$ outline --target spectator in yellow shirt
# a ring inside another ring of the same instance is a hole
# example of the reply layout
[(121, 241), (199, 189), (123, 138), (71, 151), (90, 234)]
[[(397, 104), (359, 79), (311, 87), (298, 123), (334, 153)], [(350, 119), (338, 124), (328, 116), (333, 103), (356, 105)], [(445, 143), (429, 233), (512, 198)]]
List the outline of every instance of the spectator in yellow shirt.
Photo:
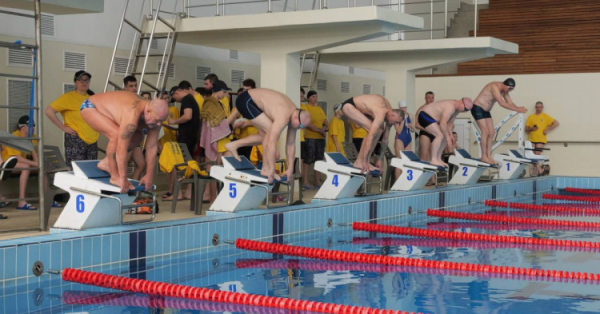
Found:
[[(543, 148), (547, 142), (546, 136), (548, 132), (554, 129), (559, 126), (559, 122), (550, 116), (543, 112), (544, 106), (542, 102), (538, 101), (535, 105), (536, 113), (529, 116), (526, 123), (525, 131), (529, 133), (529, 142), (530, 140), (535, 148)], [(542, 151), (534, 151), (535, 154), (540, 155)]]
[[(89, 87), (91, 75), (84, 71), (79, 71), (75, 73), (74, 79), (76, 90), (64, 94), (49, 105), (45, 112), (51, 122), (64, 132), (64, 147), (67, 166), (71, 166), (71, 161), (86, 160), (98, 160), (98, 151), (97, 142), (99, 134), (86, 123), (81, 116), (80, 112), (80, 108), (82, 104), (91, 94)], [(64, 123), (57, 118), (57, 112), (63, 116)]]
[[(3, 145), (2, 152), (2, 159), (7, 160), (12, 157), (17, 157), (17, 163), (15, 168), (29, 168), (38, 166), (38, 157), (35, 151), (27, 152), (23, 152)], [(29, 129), (29, 116), (25, 115), (20, 118), (18, 122), (17, 129), (11, 134), (17, 137), (23, 138), (28, 137)], [(20, 173), (19, 186), (19, 198), (24, 199), (28, 180), (32, 170), (13, 170), (12, 173)], [(37, 208), (23, 200), (19, 200), (17, 207), (18, 210), (37, 210)], [(38, 141), (33, 140), (34, 146)], [(31, 126), (35, 128), (35, 125)], [(33, 129), (31, 133), (33, 135)], [(35, 138), (35, 135), (31, 136)]]
[(331, 120), (329, 124), (330, 128), (327, 143), (327, 147), (326, 152), (339, 152), (346, 156), (345, 150), (344, 149), (343, 144), (345, 140), (345, 124), (341, 118), (342, 114), (342, 110), (338, 110), (335, 115)]
[(326, 144), (326, 133), (328, 130), (327, 116), (321, 107), (317, 105), (318, 96), (316, 91), (312, 90), (308, 92), (307, 97), (308, 103), (301, 109), (305, 109), (311, 116), (311, 122), (304, 131), (305, 146), (306, 150), (305, 158), (303, 162), (306, 170), (303, 174), (303, 185), (306, 190), (318, 188), (321, 186), (322, 182), (320, 173), (314, 171), (314, 185), (309, 185), (309, 174), (313, 169), (313, 165), (316, 161), (323, 160)]

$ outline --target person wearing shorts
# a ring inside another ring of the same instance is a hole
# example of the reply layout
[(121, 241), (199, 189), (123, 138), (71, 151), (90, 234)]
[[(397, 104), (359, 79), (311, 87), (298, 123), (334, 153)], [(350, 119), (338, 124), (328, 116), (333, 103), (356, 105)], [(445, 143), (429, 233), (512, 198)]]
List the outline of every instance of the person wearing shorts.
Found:
[[(305, 146), (305, 157), (303, 162), (305, 171), (303, 175), (303, 185), (305, 189), (312, 189), (319, 188), (322, 184), (321, 174), (313, 170), (314, 163), (317, 161), (324, 160), (324, 156), (326, 145), (326, 137), (328, 130), (328, 123), (326, 114), (321, 107), (317, 105), (318, 97), (317, 92), (310, 90), (307, 95), (307, 99), (308, 103), (303, 108), (310, 114), (312, 122), (306, 129), (304, 132)], [(310, 172), (313, 172), (314, 179), (313, 184), (310, 184), (309, 177)]]

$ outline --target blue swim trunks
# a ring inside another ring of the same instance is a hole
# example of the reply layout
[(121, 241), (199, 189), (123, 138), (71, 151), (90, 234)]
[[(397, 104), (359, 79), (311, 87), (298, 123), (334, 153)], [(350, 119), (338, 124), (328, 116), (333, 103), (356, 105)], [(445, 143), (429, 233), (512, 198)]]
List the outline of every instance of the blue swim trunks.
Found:
[(95, 106), (88, 100), (90, 99), (86, 99), (82, 104), (80, 107), (80, 111), (85, 110), (83, 109), (91, 108), (95, 109)]

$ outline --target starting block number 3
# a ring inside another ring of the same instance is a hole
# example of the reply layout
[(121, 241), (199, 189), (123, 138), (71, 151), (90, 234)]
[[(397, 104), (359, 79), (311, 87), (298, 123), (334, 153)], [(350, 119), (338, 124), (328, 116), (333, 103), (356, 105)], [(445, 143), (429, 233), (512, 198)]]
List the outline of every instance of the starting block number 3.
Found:
[(76, 196), (76, 211), (80, 213), (83, 213), (85, 210), (85, 197), (82, 195), (80, 194)]

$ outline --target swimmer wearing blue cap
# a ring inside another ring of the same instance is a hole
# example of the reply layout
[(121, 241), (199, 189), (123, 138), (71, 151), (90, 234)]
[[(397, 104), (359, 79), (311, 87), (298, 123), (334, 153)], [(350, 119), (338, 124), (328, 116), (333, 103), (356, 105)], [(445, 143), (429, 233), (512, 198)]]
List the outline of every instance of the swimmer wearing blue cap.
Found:
[(492, 82), (486, 85), (475, 100), (471, 111), (472, 115), (481, 131), (481, 150), (482, 152), (481, 161), (494, 165), (498, 163), (491, 157), (493, 140), (495, 133), (493, 121), (490, 112), (497, 101), (501, 107), (521, 113), (526, 113), (528, 109), (516, 106), (508, 94), (517, 87), (514, 79), (509, 78), (502, 82)]

